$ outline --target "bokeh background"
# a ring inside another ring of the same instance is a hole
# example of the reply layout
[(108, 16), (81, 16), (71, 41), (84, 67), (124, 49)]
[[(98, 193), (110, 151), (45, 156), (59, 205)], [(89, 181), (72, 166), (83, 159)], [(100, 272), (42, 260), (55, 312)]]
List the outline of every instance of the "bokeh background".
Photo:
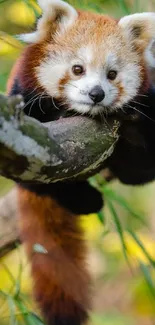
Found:
[[(93, 310), (90, 323), (94, 325), (155, 325), (155, 274), (154, 269), (155, 261), (155, 183), (140, 187), (125, 186), (116, 181), (106, 184), (101, 174), (90, 181), (101, 190), (105, 198), (105, 207), (99, 215), (81, 216), (81, 224), (84, 229), (88, 244), (88, 260), (90, 271), (94, 280), (93, 301)], [(0, 259), (0, 325), (16, 325), (20, 324), (35, 325), (43, 325), (31, 296), (31, 290), (32, 286), (28, 263), (27, 263), (23, 248), (17, 246), (17, 249)], [(0, 91), (5, 93), (7, 79), (14, 62), (21, 52), (24, 46), (14, 36), (32, 29), (36, 18), (41, 13), (35, 1), (27, 0), (0, 0)], [(69, 2), (79, 8), (105, 13), (118, 18), (130, 13), (155, 10), (155, 0), (95, 0), (74, 0)], [(0, 196), (4, 196), (14, 185), (11, 181), (0, 177)]]

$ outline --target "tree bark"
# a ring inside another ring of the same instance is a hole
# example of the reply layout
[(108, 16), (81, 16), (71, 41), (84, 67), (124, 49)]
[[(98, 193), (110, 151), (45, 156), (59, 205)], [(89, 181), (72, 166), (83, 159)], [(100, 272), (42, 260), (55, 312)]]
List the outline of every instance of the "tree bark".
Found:
[(40, 182), (47, 183), (55, 181), (76, 178), (87, 177), (91, 174), (95, 174), (96, 172), (113, 150), (118, 137), (119, 122), (114, 119), (108, 119), (108, 123), (102, 123), (98, 121), (84, 117), (79, 116), (75, 117), (63, 118), (58, 120), (43, 124), (34, 119), (24, 115), (22, 108), (24, 103), (21, 96), (9, 98), (0, 94), (0, 174), (15, 181)]

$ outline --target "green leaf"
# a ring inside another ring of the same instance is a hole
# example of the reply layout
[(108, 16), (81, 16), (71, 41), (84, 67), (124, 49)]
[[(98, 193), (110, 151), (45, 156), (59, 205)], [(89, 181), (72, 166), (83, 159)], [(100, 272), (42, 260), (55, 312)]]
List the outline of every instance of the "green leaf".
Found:
[(119, 195), (114, 191), (108, 187), (106, 186), (103, 190), (103, 192), (105, 196), (106, 199), (106, 197), (111, 199), (115, 201), (121, 206), (125, 209), (132, 215), (137, 219), (143, 224), (146, 226), (147, 226), (147, 224), (145, 220), (144, 221), (144, 217), (133, 210), (128, 203), (123, 197)]
[(105, 218), (103, 211), (101, 211), (97, 213), (98, 218), (102, 224), (104, 224)]
[(124, 255), (125, 258), (130, 268), (131, 268), (131, 266), (129, 262), (127, 251), (127, 249), (124, 237), (122, 225), (121, 224), (119, 218), (115, 209), (114, 208), (113, 203), (112, 205), (111, 201), (107, 200), (107, 204), (112, 216), (118, 233), (120, 237), (120, 240), (121, 242)]
[(27, 309), (26, 305), (22, 302), (22, 300), (18, 298), (18, 299), (15, 300), (16, 306), (17, 306), (19, 311), (20, 311), (22, 317), (25, 323), (25, 325), (34, 325), (36, 324), (33, 319), (33, 317), (31, 317), (31, 312)]
[(128, 6), (126, 1), (124, 0), (119, 0), (119, 4), (122, 9), (123, 9), (124, 13), (128, 15), (131, 14), (131, 11), (129, 6)]
[(137, 236), (132, 230), (129, 229), (127, 230), (128, 232), (132, 237), (141, 249), (152, 266), (155, 267), (155, 262), (149, 254), (139, 238)]
[(145, 264), (141, 262), (140, 263), (140, 267), (143, 273), (145, 280), (152, 295), (155, 300), (155, 286), (153, 281), (152, 278), (149, 267)]
[(43, 321), (35, 314), (34, 313), (30, 313), (35, 322), (36, 325), (44, 325)]
[(10, 321), (9, 325), (17, 325), (18, 323), (17, 321), (15, 311), (16, 313), (16, 307), (14, 302), (12, 298), (13, 297), (8, 297), (7, 301), (8, 301), (10, 316)]

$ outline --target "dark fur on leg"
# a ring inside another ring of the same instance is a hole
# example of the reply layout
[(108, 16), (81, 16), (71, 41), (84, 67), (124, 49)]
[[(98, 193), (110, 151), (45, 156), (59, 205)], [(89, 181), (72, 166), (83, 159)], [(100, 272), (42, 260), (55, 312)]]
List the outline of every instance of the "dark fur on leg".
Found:
[[(126, 184), (137, 185), (144, 184), (151, 181), (155, 179), (155, 88), (150, 88), (148, 92), (144, 96), (134, 99), (140, 104), (131, 103), (127, 113), (123, 115), (124, 120), (120, 129), (120, 138), (115, 148), (113, 153), (106, 163), (106, 166), (109, 167), (113, 174), (122, 182)], [(134, 119), (131, 117), (136, 114), (138, 116)], [(140, 113), (134, 110), (134, 107), (139, 110)]]

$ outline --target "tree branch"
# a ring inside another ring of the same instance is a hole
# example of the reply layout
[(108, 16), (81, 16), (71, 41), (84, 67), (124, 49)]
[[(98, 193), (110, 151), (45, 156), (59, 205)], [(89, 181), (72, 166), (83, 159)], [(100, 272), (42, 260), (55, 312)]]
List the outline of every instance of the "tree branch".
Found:
[(9, 98), (0, 94), (0, 174), (16, 181), (42, 182), (47, 183), (55, 181), (78, 177), (87, 177), (91, 174), (95, 174), (98, 169), (103, 163), (106, 158), (111, 154), (118, 137), (117, 131), (119, 126), (119, 122), (113, 119), (108, 119), (108, 124), (104, 123), (84, 117), (76, 117), (64, 118), (48, 123), (43, 124), (34, 119), (24, 115), (22, 109), (24, 104), (21, 96)]
[[(24, 103), (21, 96), (9, 98), (0, 94), (0, 174), (16, 181), (42, 182), (47, 183), (53, 181), (85, 176), (85, 178), (92, 173), (94, 174), (107, 157), (111, 154), (118, 137), (117, 131), (119, 126), (119, 122), (112, 119), (108, 121), (107, 125), (85, 117), (64, 118), (50, 123), (42, 124), (34, 119), (28, 117), (23, 114), (22, 108)], [(16, 190), (15, 188), (4, 197), (0, 199), (0, 258), (16, 247), (16, 243), (19, 241), (16, 218), (17, 213)]]

